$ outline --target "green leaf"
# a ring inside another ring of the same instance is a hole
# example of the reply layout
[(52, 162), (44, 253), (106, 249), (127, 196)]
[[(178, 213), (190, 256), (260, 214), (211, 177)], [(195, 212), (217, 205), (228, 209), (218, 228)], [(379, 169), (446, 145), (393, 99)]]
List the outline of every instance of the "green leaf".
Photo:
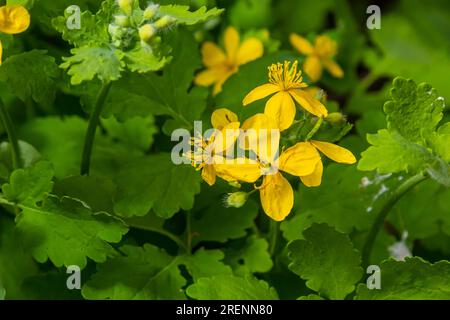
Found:
[(220, 275), (211, 277), (199, 279), (196, 283), (188, 287), (186, 291), (188, 296), (195, 299), (202, 300), (274, 300), (279, 298), (274, 288), (270, 287), (265, 281), (256, 279), (252, 276), (240, 277), (232, 275)]
[(231, 274), (231, 269), (219, 261), (225, 256), (218, 250), (207, 251), (202, 249), (191, 255), (170, 256), (164, 250), (146, 243), (143, 247), (124, 246), (120, 249), (125, 255), (117, 257), (97, 267), (97, 273), (83, 286), (82, 293), (85, 298), (90, 299), (128, 299), (149, 300), (172, 299), (187, 299), (182, 289), (187, 282), (180, 272), (179, 266), (184, 265), (195, 281), (205, 276), (210, 276), (220, 274)]
[(295, 240), (288, 245), (289, 256), (292, 261), (289, 268), (303, 279), (307, 280), (306, 284), (309, 288), (330, 299), (344, 299), (348, 294), (354, 290), (356, 282), (360, 279), (362, 272), (360, 254), (354, 249), (349, 237), (324, 224), (315, 225), (303, 232), (305, 240)]
[(302, 296), (297, 299), (299, 300), (326, 300), (324, 299), (318, 295), (314, 294), (311, 294), (307, 296)]
[(181, 209), (188, 210), (193, 207), (194, 197), (200, 190), (200, 179), (198, 173), (191, 167), (187, 165), (175, 165), (171, 162), (170, 154), (161, 154), (143, 157), (123, 165), (115, 180), (118, 189), (114, 200), (115, 204), (114, 208), (116, 213), (124, 217), (137, 216), (145, 216), (151, 209), (159, 216), (165, 218), (169, 218)]
[(23, 101), (30, 99), (45, 106), (49, 106), (54, 102), (56, 91), (56, 81), (60, 73), (53, 57), (46, 55), (47, 51), (43, 50), (34, 50), (16, 55), (10, 57), (4, 61), (0, 68), (0, 81), (4, 82), (12, 93)]
[(255, 272), (264, 273), (270, 271), (273, 266), (273, 264), (270, 253), (268, 252), (269, 244), (265, 239), (253, 235), (245, 239), (244, 245), (234, 248), (232, 244), (230, 245), (230, 249), (226, 250), (226, 260), (228, 264), (232, 266), (236, 274), (242, 275)]
[(26, 246), (31, 249), (35, 258), (38, 262), (43, 263), (50, 259), (56, 267), (77, 265), (81, 268), (86, 267), (87, 257), (97, 262), (104, 262), (107, 257), (115, 256), (117, 253), (109, 243), (117, 243), (127, 231), (126, 227), (119, 221), (105, 214), (94, 214), (79, 201), (65, 197), (60, 200), (54, 196), (50, 196), (43, 201), (41, 206), (18, 205), (23, 210), (17, 220), (17, 227)]
[(46, 161), (40, 161), (33, 166), (28, 168), (15, 170), (10, 177), (10, 182), (3, 185), (2, 190), (4, 195), (7, 200), (18, 203), (34, 205), (38, 202), (43, 200), (46, 195), (52, 191), (53, 185), (52, 179), (54, 175), (53, 168), (50, 162)]
[(392, 100), (385, 103), (384, 110), (387, 116), (388, 127), (389, 131), (396, 131), (407, 140), (416, 143), (420, 144), (435, 131), (438, 124), (441, 120), (443, 116), (442, 112), (445, 105), (444, 100), (440, 98), (435, 89), (425, 83), (417, 85), (411, 80), (407, 80), (403, 78), (396, 78), (393, 82), (393, 86), (390, 93)]
[(189, 6), (177, 5), (163, 5), (159, 7), (158, 14), (161, 16), (168, 15), (176, 19), (176, 24), (193, 25), (199, 23), (204, 22), (212, 18), (219, 16), (224, 10), (215, 8), (209, 10), (204, 6), (193, 12), (189, 11)]
[(405, 262), (395, 261), (391, 259), (383, 262), (380, 267), (381, 271), (381, 290), (369, 290), (365, 284), (361, 284), (358, 286), (356, 299), (365, 300), (446, 300), (450, 299), (450, 263), (447, 261), (442, 261), (432, 264), (418, 257), (406, 258)]
[(26, 278), (22, 285), (22, 290), (27, 293), (30, 300), (81, 300), (81, 295), (80, 290), (69, 290), (67, 286), (67, 280), (70, 275), (65, 272), (62, 270), (55, 271), (54, 270), (47, 272), (43, 272)]
[(358, 165), (358, 169), (365, 171), (377, 170), (380, 174), (399, 172), (404, 171), (414, 173), (424, 169), (434, 158), (432, 154), (423, 146), (410, 142), (395, 131), (390, 132), (384, 129), (375, 134), (366, 136), (372, 146), (362, 153), (362, 157)]
[(194, 213), (191, 222), (191, 232), (196, 236), (192, 239), (196, 243), (203, 241), (210, 241), (225, 242), (230, 239), (236, 239), (246, 235), (246, 230), (253, 226), (253, 222), (258, 212), (258, 207), (254, 202), (250, 200), (241, 208), (226, 208), (219, 199), (208, 207)]
[(171, 61), (171, 57), (160, 57), (156, 56), (152, 50), (148, 48), (143, 47), (139, 44), (137, 47), (130, 51), (125, 53), (125, 62), (129, 70), (133, 72), (144, 73), (161, 70), (165, 65)]
[(125, 64), (122, 60), (124, 55), (121, 51), (113, 49), (98, 47), (83, 47), (79, 48), (71, 49), (72, 56), (63, 58), (64, 62), (60, 67), (68, 70), (67, 72), (71, 77), (71, 85), (78, 85), (85, 81), (91, 81), (96, 77), (103, 82), (115, 81), (119, 79), (124, 68)]

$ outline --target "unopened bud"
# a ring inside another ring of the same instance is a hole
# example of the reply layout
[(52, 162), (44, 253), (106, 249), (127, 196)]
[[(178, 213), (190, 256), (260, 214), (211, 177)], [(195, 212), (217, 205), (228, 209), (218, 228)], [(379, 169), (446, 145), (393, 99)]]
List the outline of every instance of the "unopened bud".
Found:
[(241, 188), (241, 184), (237, 181), (231, 181), (227, 183), (232, 187), (237, 188), (239, 188), (237, 189)]
[(114, 21), (116, 25), (123, 27), (128, 27), (129, 25), (129, 17), (125, 15), (115, 15), (114, 17)]
[(338, 125), (343, 124), (346, 120), (346, 118), (342, 113), (338, 112), (329, 113), (325, 120), (334, 125)]
[(128, 15), (130, 15), (132, 11), (133, 0), (117, 0), (117, 2), (121, 10)]
[(139, 35), (141, 40), (145, 42), (146, 42), (150, 41), (153, 36), (155, 35), (156, 31), (154, 27), (150, 24), (145, 24), (145, 25), (139, 28)]
[(227, 207), (242, 208), (240, 207), (244, 206), (249, 196), (249, 193), (243, 192), (235, 192), (233, 193), (229, 193), (225, 196), (224, 201), (224, 205)]
[(155, 22), (155, 27), (158, 29), (162, 29), (167, 27), (175, 21), (175, 20), (173, 17), (169, 16), (166, 15)]
[(117, 25), (113, 24), (109, 24), (108, 27), (108, 31), (111, 36), (111, 37), (115, 38), (119, 38), (121, 35), (121, 27)]
[(153, 18), (157, 12), (159, 8), (159, 6), (155, 4), (150, 4), (145, 10), (143, 14), (144, 18), (148, 20)]

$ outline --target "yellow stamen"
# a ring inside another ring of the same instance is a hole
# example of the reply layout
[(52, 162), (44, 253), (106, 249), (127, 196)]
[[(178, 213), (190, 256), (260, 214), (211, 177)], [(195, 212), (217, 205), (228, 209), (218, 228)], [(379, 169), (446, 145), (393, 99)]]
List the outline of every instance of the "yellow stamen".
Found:
[(269, 67), (269, 82), (276, 85), (280, 86), (284, 90), (288, 90), (293, 88), (306, 87), (306, 84), (303, 83), (302, 72), (301, 70), (298, 70), (298, 61), (296, 61), (291, 65), (291, 61), (285, 61), (284, 64), (279, 63), (273, 64)]

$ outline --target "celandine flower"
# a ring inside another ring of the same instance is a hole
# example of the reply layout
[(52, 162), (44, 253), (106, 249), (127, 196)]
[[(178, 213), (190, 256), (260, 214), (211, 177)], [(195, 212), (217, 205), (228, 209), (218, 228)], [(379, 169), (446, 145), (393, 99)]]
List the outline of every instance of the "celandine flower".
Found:
[(340, 67), (332, 58), (337, 54), (337, 43), (326, 35), (320, 35), (316, 37), (313, 45), (306, 39), (296, 34), (291, 34), (290, 39), (291, 44), (302, 54), (307, 56), (303, 65), (303, 69), (313, 83), (321, 79), (324, 66), (334, 77), (342, 78), (344, 74), (343, 70)]
[[(8, 5), (0, 7), (0, 32), (8, 34), (17, 34), (25, 31), (29, 27), (30, 23), (30, 16), (27, 10), (23, 6), (13, 5)], [(2, 61), (3, 48), (0, 40), (0, 65)]]
[[(348, 150), (344, 148), (334, 144), (320, 141), (311, 140), (307, 142), (302, 142), (320, 151), (329, 158), (334, 161), (339, 163), (348, 164), (355, 164), (356, 160), (355, 156)], [(323, 165), (321, 159), (316, 165), (314, 172), (308, 175), (304, 176), (300, 176), (301, 180), (306, 186), (311, 187), (319, 186), (321, 183), (323, 171)], [(321, 155), (316, 151), (319, 156)]]
[(209, 86), (214, 84), (213, 94), (215, 95), (220, 92), (225, 81), (232, 75), (237, 72), (240, 66), (257, 59), (263, 55), (264, 47), (262, 43), (259, 39), (252, 37), (247, 39), (240, 43), (240, 36), (236, 29), (232, 27), (228, 27), (225, 32), (224, 38), (225, 52), (213, 42), (205, 42), (202, 47), (203, 64), (208, 68), (195, 76), (194, 82), (198, 85), (203, 86)]
[(225, 162), (223, 153), (233, 146), (239, 134), (239, 128), (240, 124), (236, 115), (228, 109), (218, 109), (212, 114), (211, 121), (214, 127), (217, 131), (210, 136), (207, 140), (202, 135), (192, 138), (192, 142), (194, 150), (184, 155), (191, 160), (193, 166), (202, 171), (202, 179), (211, 186), (215, 184), (217, 174), (216, 169), (216, 165)]
[(326, 117), (328, 112), (324, 105), (305, 90), (308, 85), (304, 83), (301, 75), (301, 71), (297, 70), (299, 61), (295, 61), (291, 67), (289, 60), (283, 63), (273, 64), (269, 67), (269, 83), (260, 86), (252, 90), (243, 100), (243, 105), (245, 106), (270, 95), (275, 94), (267, 101), (264, 113), (274, 119), (278, 125), (280, 131), (288, 129), (292, 124), (295, 118), (296, 109), (294, 100), (298, 102), (304, 109), (316, 116), (321, 117)]
[[(227, 163), (215, 166), (219, 175), (227, 180), (235, 180), (253, 183), (263, 175), (263, 180), (261, 186), (257, 187), (260, 193), (261, 204), (265, 213), (274, 220), (281, 221), (285, 219), (292, 209), (294, 201), (294, 195), (292, 187), (285, 177), (279, 172), (282, 171), (298, 177), (307, 176), (311, 175), (317, 166), (317, 163), (321, 161), (320, 156), (313, 146), (308, 143), (298, 143), (292, 147), (283, 151), (278, 158), (278, 153), (273, 150), (267, 154), (259, 154), (257, 151), (257, 159), (236, 159), (236, 163)], [(258, 114), (248, 120), (256, 130), (259, 130), (272, 120), (266, 115), (262, 114)], [(278, 149), (279, 142), (279, 138), (276, 144)], [(263, 152), (268, 151), (263, 148)]]

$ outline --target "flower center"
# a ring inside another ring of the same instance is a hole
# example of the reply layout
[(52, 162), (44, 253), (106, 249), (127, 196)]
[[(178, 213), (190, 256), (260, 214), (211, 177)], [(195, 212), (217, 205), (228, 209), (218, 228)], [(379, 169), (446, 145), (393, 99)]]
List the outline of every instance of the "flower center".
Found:
[(298, 61), (296, 61), (291, 65), (291, 61), (285, 61), (284, 64), (279, 63), (273, 64), (269, 67), (269, 82), (276, 85), (280, 86), (284, 90), (288, 90), (294, 88), (306, 87), (306, 85), (302, 83), (302, 74), (301, 70), (298, 70)]

